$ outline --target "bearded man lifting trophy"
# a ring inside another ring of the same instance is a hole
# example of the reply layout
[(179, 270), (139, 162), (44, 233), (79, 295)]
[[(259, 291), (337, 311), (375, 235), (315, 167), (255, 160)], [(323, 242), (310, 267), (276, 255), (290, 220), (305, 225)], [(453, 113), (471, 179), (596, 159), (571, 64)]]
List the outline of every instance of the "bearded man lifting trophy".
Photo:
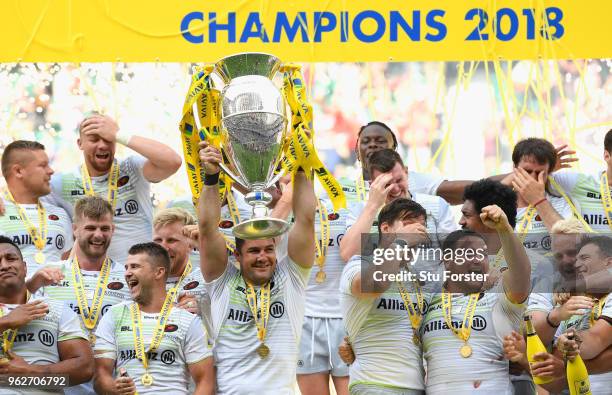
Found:
[[(301, 167), (309, 175), (314, 172), (336, 206), (344, 206), (344, 196), (338, 183), (325, 168), (317, 155), (312, 142), (312, 109), (307, 100), (299, 66), (282, 64), (276, 56), (260, 53), (243, 53), (224, 58), (214, 64), (196, 69), (183, 109), (181, 128), (185, 158), (190, 183), (195, 204), (201, 190), (200, 166), (197, 145), (202, 139), (222, 151), (224, 159), (220, 166), (224, 174), (220, 184), (220, 194), (227, 194), (230, 181), (245, 191), (245, 200), (252, 208), (252, 218), (241, 222), (233, 227), (233, 236), (247, 240), (277, 237), (288, 230), (290, 224), (285, 220), (269, 217), (267, 207), (273, 198), (266, 190), (273, 186), (284, 172), (294, 172)], [(282, 70), (284, 77), (282, 92), (273, 82), (275, 75)], [(212, 75), (220, 77), (224, 84), (220, 92), (215, 86)], [(287, 104), (291, 109), (291, 120), (287, 116)], [(287, 131), (287, 125), (291, 121), (291, 131)], [(275, 173), (280, 166), (284, 170)]]

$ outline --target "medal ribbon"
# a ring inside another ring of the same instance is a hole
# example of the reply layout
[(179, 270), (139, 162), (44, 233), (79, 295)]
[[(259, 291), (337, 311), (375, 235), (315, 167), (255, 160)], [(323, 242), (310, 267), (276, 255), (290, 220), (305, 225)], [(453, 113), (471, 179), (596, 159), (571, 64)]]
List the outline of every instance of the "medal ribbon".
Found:
[(327, 250), (330, 231), (330, 227), (327, 208), (326, 208), (324, 203), (318, 198), (317, 205), (320, 222), (320, 237), (315, 244), (316, 252), (316, 263), (319, 267), (319, 271), (322, 272), (325, 264)]
[(452, 324), (452, 295), (444, 289), (441, 296), (444, 319), (446, 324), (450, 328), (454, 335), (460, 339), (466, 344), (470, 336), (473, 318), (480, 293), (478, 292), (470, 294), (462, 322), (461, 328), (455, 328)]
[(25, 226), (30, 236), (35, 247), (41, 252), (44, 250), (48, 231), (48, 225), (46, 215), (46, 211), (40, 201), (37, 202), (37, 208), (40, 227), (40, 231), (34, 226), (21, 206), (16, 202), (8, 189), (7, 188), (5, 195), (10, 202), (16, 207), (21, 220)]
[(254, 287), (245, 280), (246, 286), (246, 296), (248, 304), (254, 319), (257, 330), (257, 336), (260, 342), (264, 343), (266, 335), (270, 304), (270, 281), (260, 288), (260, 298), (259, 309), (260, 315), (258, 315), (258, 309), (257, 296)]
[(358, 201), (365, 201), (367, 197), (367, 194), (365, 186), (365, 182), (363, 177), (363, 173), (361, 172), (355, 181), (356, 192)]
[[(14, 329), (8, 329), (3, 332), (2, 335), (3, 336), (2, 349), (5, 355), (8, 356), (9, 351), (12, 349), (19, 328)], [(26, 289), (26, 305), (31, 297), (31, 293)], [(0, 317), (4, 317), (4, 311), (2, 307), (0, 307)]]
[(83, 323), (88, 330), (93, 330), (97, 324), (101, 311), (102, 304), (105, 296), (105, 292), (109, 279), (111, 266), (111, 262), (109, 258), (106, 258), (101, 268), (93, 298), (90, 310), (86, 296), (79, 264), (76, 256), (73, 257), (72, 264), (72, 277), (74, 285), (74, 288)]
[(174, 287), (167, 291), (169, 293), (167, 294), (172, 294), (172, 300), (175, 301), (179, 291), (181, 285), (183, 281), (188, 274), (192, 272), (193, 267), (190, 259), (189, 259), (185, 268)]
[(572, 201), (559, 184), (555, 181), (553, 177), (549, 176), (548, 180), (550, 183), (559, 193), (564, 199), (569, 206), (576, 219), (578, 219), (586, 230), (590, 233), (596, 233), (585, 220)]
[(397, 286), (410, 320), (414, 335), (416, 335), (418, 331), (423, 317), (424, 309), (424, 298), (417, 283), (415, 281), (417, 304), (418, 312), (414, 307), (411, 297), (401, 282), (397, 281)]
[[(226, 195), (229, 214), (234, 226), (240, 223), (240, 215), (235, 199), (231, 190), (228, 190)], [(230, 236), (223, 234), (226, 243), (226, 247), (230, 252), (234, 252), (236, 247), (234, 239)]]
[[(145, 351), (144, 344), (142, 324), (140, 316), (140, 309), (138, 303), (134, 302), (131, 306), (130, 310), (133, 327), (134, 342), (137, 359), (138, 357), (142, 362), (147, 375), (148, 373), (148, 359)], [(155, 327), (151, 344), (147, 352), (154, 352), (160, 345), (164, 335), (165, 326), (173, 306), (173, 292), (168, 292), (164, 301), (159, 318)]]
[(343, 191), (339, 183), (326, 168), (318, 156), (313, 143), (314, 132), (312, 118), (312, 107), (308, 100), (300, 66), (293, 64), (288, 64), (281, 67), (284, 76), (282, 92), (288, 103), (292, 113), (291, 122), (291, 136), (283, 142), (282, 147), (285, 159), (281, 159), (281, 164), (288, 174), (294, 174), (300, 166), (305, 172), (308, 177), (313, 171), (330, 198), (336, 211), (346, 206), (346, 199)]
[[(111, 205), (114, 211), (116, 204), (118, 186), (118, 182), (120, 171), (120, 166), (115, 158), (109, 172), (108, 179), (108, 183), (107, 200)], [(81, 167), (82, 183), (84, 191), (87, 196), (96, 196), (93, 186), (91, 178), (88, 171), (87, 167), (84, 163)]]
[(600, 184), (600, 191), (602, 202), (607, 220), (608, 220), (608, 225), (612, 230), (612, 221), (611, 217), (612, 209), (612, 199), (608, 182), (607, 172), (603, 172), (601, 177)]
[(608, 295), (607, 293), (606, 295), (601, 297), (591, 310), (589, 321), (590, 327), (592, 327), (601, 314), (602, 309), (606, 299), (607, 299)]
[[(214, 84), (210, 75), (215, 67), (211, 65), (197, 67), (192, 76), (192, 81), (187, 93), (182, 110), (182, 118), (179, 125), (187, 173), (194, 205), (196, 205), (202, 189), (202, 179), (198, 145), (200, 140), (206, 140), (214, 147), (221, 149), (222, 137), (220, 130), (220, 119), (219, 112), (220, 92), (214, 88)], [(230, 181), (223, 172), (220, 176), (219, 188), (220, 198), (223, 202), (225, 191), (230, 188)], [(194, 103), (198, 111), (197, 115), (202, 129), (196, 132), (197, 128), (194, 111)]]

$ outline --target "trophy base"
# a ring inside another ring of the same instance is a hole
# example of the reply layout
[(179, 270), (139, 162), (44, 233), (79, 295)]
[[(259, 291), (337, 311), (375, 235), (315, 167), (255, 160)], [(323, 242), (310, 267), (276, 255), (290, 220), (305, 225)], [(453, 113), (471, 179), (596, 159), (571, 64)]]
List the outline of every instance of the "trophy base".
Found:
[(286, 221), (280, 219), (269, 217), (260, 217), (251, 219), (234, 226), (233, 233), (235, 237), (247, 240), (260, 239), (267, 239), (279, 236), (288, 231), (290, 224)]

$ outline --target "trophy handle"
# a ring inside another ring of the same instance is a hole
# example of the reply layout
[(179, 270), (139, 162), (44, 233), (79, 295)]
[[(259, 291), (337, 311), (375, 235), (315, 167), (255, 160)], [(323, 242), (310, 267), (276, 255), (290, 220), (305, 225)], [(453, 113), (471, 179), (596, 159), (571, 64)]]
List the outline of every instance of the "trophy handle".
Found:
[(223, 163), (219, 163), (220, 168), (231, 178), (231, 180), (244, 190), (248, 190), (249, 188), (224, 164)]

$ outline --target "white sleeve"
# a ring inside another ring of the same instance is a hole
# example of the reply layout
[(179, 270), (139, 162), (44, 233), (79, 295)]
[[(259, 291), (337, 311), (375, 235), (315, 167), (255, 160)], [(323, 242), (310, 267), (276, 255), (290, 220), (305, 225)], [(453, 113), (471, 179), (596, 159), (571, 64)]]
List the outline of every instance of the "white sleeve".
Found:
[(51, 178), (50, 184), (51, 188), (51, 193), (43, 197), (42, 201), (55, 206), (60, 207), (66, 211), (71, 222), (73, 221), (73, 206), (67, 201), (63, 199), (62, 194), (63, 189), (62, 182), (62, 177), (63, 177), (61, 173), (55, 173)]
[(88, 339), (83, 330), (80, 324), (79, 319), (77, 315), (70, 307), (66, 302), (62, 308), (58, 331), (58, 342), (74, 339), (82, 339), (86, 340)]
[(354, 340), (366, 320), (375, 298), (357, 298), (352, 293), (352, 282), (355, 277), (361, 270), (361, 256), (353, 256), (345, 266), (342, 273), (340, 281), (340, 301), (343, 321), (346, 331), (350, 338)]
[(503, 287), (503, 281), (499, 281), (497, 285), (489, 292), (494, 292), (498, 293), (498, 298), (493, 309), (492, 315), (495, 331), (500, 341), (513, 330), (519, 332), (523, 321), (523, 317), (526, 307), (526, 303), (516, 304), (509, 300)]
[(444, 180), (442, 177), (429, 174), (409, 171), (409, 191), (412, 193), (419, 193), (431, 195), (436, 195), (438, 189), (440, 185)]
[(115, 325), (114, 314), (115, 310), (111, 310), (101, 318), (101, 320), (98, 325), (95, 335), (96, 339), (94, 347), (94, 351), (102, 351), (106, 353), (112, 353), (115, 360), (117, 359), (117, 351), (115, 333)]
[(552, 294), (548, 293), (531, 293), (529, 297), (527, 311), (528, 313), (534, 311), (548, 312), (552, 310), (554, 306), (553, 305)]
[(439, 198), (439, 214), (437, 232), (447, 234), (452, 232), (458, 229), (458, 223), (454, 216), (450, 206), (443, 198)]
[(207, 347), (208, 342), (206, 333), (203, 327), (202, 322), (198, 316), (194, 316), (194, 318), (191, 322), (184, 341), (184, 353), (186, 364), (194, 364), (212, 356), (212, 351)]
[[(551, 174), (553, 178), (563, 189), (566, 194), (570, 194), (575, 187), (577, 183), (581, 173), (566, 171), (559, 171)], [(550, 186), (552, 190), (555, 191), (554, 187)]]
[(142, 156), (138, 154), (130, 156), (123, 161), (123, 163), (134, 168), (135, 174), (136, 172), (143, 181), (147, 181), (145, 177), (144, 178), (143, 168), (145, 164), (148, 160)]
[(344, 294), (352, 295), (352, 282), (354, 278), (361, 270), (361, 256), (353, 256), (346, 264), (342, 272), (340, 282), (339, 291)]

